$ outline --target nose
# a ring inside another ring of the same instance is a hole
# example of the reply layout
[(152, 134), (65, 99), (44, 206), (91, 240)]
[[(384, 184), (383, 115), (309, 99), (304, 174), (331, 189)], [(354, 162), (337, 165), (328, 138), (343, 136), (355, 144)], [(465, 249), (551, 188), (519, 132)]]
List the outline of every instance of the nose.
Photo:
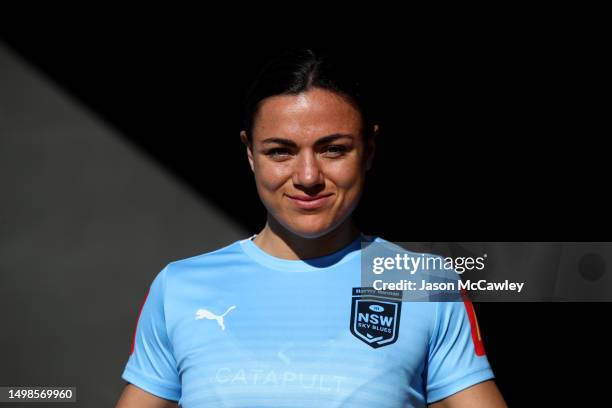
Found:
[(324, 178), (321, 170), (320, 165), (312, 151), (300, 152), (300, 153), (295, 161), (295, 166), (293, 174), (293, 183), (296, 185), (300, 185), (307, 188), (319, 185), (324, 183)]

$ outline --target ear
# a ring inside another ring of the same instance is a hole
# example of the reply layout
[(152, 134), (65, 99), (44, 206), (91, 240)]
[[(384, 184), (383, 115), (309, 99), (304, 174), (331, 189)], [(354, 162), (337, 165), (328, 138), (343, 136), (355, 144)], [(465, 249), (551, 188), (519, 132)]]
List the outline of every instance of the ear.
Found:
[(254, 172), (254, 166), (252, 149), (252, 145), (249, 141), (245, 130), (240, 131), (240, 138), (247, 150), (247, 157), (252, 171)]
[(374, 123), (371, 136), (367, 142), (366, 151), (366, 171), (368, 171), (372, 166), (373, 161), (376, 148), (376, 139), (379, 132), (379, 125)]

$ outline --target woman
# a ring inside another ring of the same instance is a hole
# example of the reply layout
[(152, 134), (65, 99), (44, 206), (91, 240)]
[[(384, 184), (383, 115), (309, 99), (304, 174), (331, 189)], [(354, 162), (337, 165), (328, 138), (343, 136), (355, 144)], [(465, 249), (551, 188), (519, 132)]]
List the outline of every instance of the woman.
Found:
[(392, 306), (397, 319), (389, 318), (388, 335), (375, 336), (355, 329), (354, 319), (360, 284), (360, 255), (362, 241), (383, 242), (381, 238), (361, 234), (351, 218), (363, 190), (366, 172), (372, 164), (378, 127), (374, 122), (364, 93), (341, 66), (306, 50), (286, 54), (271, 62), (258, 77), (247, 103), (244, 129), (241, 133), (259, 195), (268, 212), (266, 226), (257, 234), (210, 253), (170, 263), (154, 279), (139, 319), (132, 352), (122, 377), (128, 382), (117, 407), (171, 407), (176, 400), (184, 407), (248, 406), (419, 407), (504, 407), (485, 354), (476, 350), (467, 311), (461, 302), (384, 303)]

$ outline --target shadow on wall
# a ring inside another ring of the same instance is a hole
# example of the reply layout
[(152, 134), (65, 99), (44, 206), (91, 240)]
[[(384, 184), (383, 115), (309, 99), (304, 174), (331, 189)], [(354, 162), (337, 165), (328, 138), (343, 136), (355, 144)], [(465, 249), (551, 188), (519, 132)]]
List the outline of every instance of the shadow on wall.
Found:
[(123, 386), (120, 375), (127, 360), (139, 307), (151, 281), (166, 263), (218, 248), (250, 234), (128, 143), (113, 129), (56, 87), (0, 43), (0, 183), (4, 188), (1, 207), (0, 260), (0, 319), (3, 323), (0, 339), (1, 360), (0, 385), (64, 385), (77, 387), (77, 403), (70, 406), (107, 407), (115, 403)]

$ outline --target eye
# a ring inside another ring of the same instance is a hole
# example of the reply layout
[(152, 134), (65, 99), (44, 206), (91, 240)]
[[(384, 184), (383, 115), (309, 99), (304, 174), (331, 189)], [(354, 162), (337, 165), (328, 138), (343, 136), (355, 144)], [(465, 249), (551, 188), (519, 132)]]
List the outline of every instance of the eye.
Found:
[(343, 145), (329, 145), (324, 149), (324, 154), (328, 157), (337, 157), (341, 156), (348, 151), (347, 147)]
[(273, 148), (269, 150), (265, 152), (265, 154), (273, 159), (277, 160), (287, 158), (290, 154), (289, 150), (285, 148)]

